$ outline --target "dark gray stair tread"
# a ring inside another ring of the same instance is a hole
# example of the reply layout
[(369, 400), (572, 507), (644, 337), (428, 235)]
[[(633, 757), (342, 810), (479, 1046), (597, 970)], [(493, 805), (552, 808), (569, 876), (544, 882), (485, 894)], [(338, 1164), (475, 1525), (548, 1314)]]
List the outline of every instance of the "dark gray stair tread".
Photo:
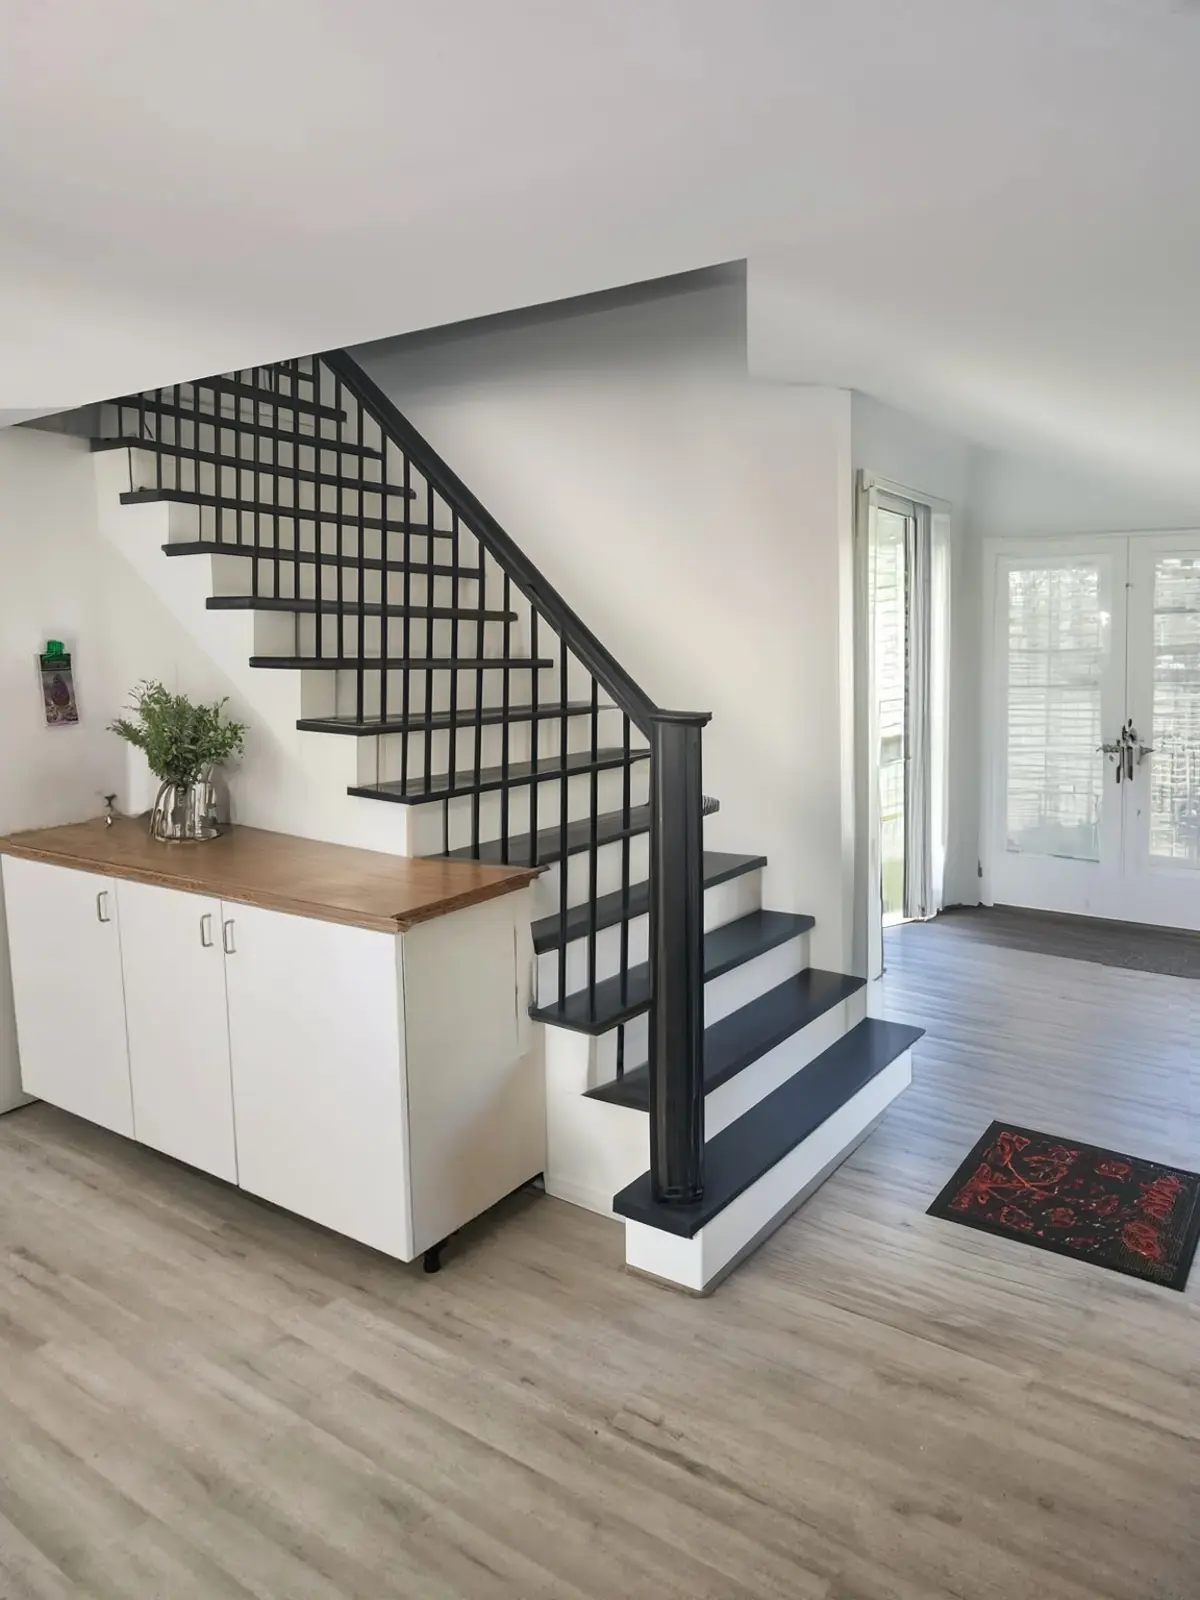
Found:
[[(189, 463), (228, 469), (260, 479), (278, 478), (306, 483), (318, 483), (323, 487), (379, 494), (386, 491), (390, 496), (406, 496), (404, 487), (294, 464), (262, 460), (204, 450), (197, 451), (191, 445), (138, 438), (91, 439), (91, 449), (97, 451), (117, 448), (143, 451), (152, 455), (160, 455), (178, 464)], [(161, 485), (163, 489), (184, 487), (177, 481)], [(158, 484), (141, 486), (158, 490)], [(413, 498), (413, 491), (407, 491), (407, 498)]]
[(355, 670), (362, 668), (369, 670), (515, 670), (553, 667), (555, 663), (551, 658), (436, 658), (416, 657), (410, 658), (346, 656), (311, 656), (254, 656), (249, 659), (250, 667), (274, 670)]
[[(375, 447), (343, 443), (319, 434), (273, 427), (262, 423), (252, 423), (237, 417), (203, 412), (163, 402), (135, 400), (107, 402), (120, 407), (119, 420), (124, 425), (126, 412), (173, 418), (178, 421), (197, 422), (202, 426), (208, 426), (274, 440), (283, 443), (330, 450), (377, 460), (383, 460), (383, 452)], [(92, 449), (125, 448), (132, 445), (155, 447), (160, 441), (142, 438), (119, 437), (115, 439), (92, 440)], [(175, 449), (174, 441), (161, 441), (165, 449)]]
[[(201, 554), (277, 560), (282, 564), (316, 564), (381, 571), (385, 564), (380, 558), (365, 558), (360, 562), (357, 555), (304, 549), (296, 550), (271, 544), (207, 539), (168, 542), (161, 547), (169, 557)], [(388, 559), (386, 571), (402, 573), (406, 570), (417, 576), (458, 577), (460, 581), (479, 581), (478, 569), (439, 564), (430, 565), (421, 561), (406, 562)], [(410, 530), (415, 534), (423, 534), (426, 529), (415, 527)]]
[[(810, 967), (704, 1030), (704, 1093), (710, 1093), (864, 986), (865, 979)], [(645, 1064), (589, 1092), (589, 1097), (641, 1111), (649, 1110), (649, 1072)]]
[[(449, 711), (435, 712), (431, 717), (417, 712), (406, 719), (401, 716), (389, 717), (385, 720), (360, 720), (349, 716), (299, 719), (297, 726), (301, 730), (360, 737), (390, 734), (422, 733), (428, 728), (435, 731), (451, 728), (470, 729), (477, 725), (475, 708), (458, 708), (452, 719)], [(505, 722), (524, 723), (534, 721), (534, 708), (530, 705), (516, 705), (506, 709), (499, 706), (484, 706), (479, 715), (479, 726), (499, 725)], [(573, 717), (591, 714), (591, 700), (568, 703), (565, 707), (559, 704), (539, 705), (536, 711), (537, 720), (557, 720), (563, 716)], [(616, 709), (610, 706), (600, 706), (601, 711)]]
[[(539, 830), (535, 841), (530, 834), (511, 836), (506, 845), (500, 840), (486, 841), (475, 847), (467, 846), (450, 851), (446, 859), (477, 860), (488, 863), (533, 866), (547, 866), (590, 848), (592, 841), (592, 822), (586, 818), (568, 823), (565, 850), (560, 826), (555, 824)], [(627, 817), (623, 809), (601, 814), (596, 819), (596, 845), (602, 846), (646, 833), (650, 830), (651, 818), (649, 805), (632, 807)], [(720, 810), (719, 800), (705, 796), (703, 816), (713, 815)]]
[[(596, 903), (595, 927), (599, 930), (648, 913), (649, 883), (644, 881), (630, 885), (627, 897), (620, 889), (599, 898)], [(767, 865), (766, 857), (705, 850), (703, 858), (703, 880), (706, 889)], [(554, 949), (559, 944), (561, 915), (554, 913), (532, 924), (534, 951), (540, 953)], [(592, 924), (586, 903), (568, 909), (566, 923), (568, 941), (586, 936)]]
[(425, 778), (353, 786), (348, 791), (351, 795), (403, 804), (416, 804), (484, 792), (510, 785), (531, 782), (536, 777), (545, 781), (620, 767), (628, 760), (639, 762), (649, 758), (649, 750), (633, 750), (627, 757), (623, 748), (598, 751), (594, 757), (589, 751), (568, 754), (565, 761), (558, 755), (543, 757), (535, 770), (530, 762), (509, 763), (507, 767), (482, 768), (477, 776), (473, 771), (434, 775), (428, 787)]
[(289, 393), (246, 383), (225, 377), (211, 377), (179, 385), (180, 389), (189, 389), (193, 397), (217, 394), (258, 405), (277, 406), (280, 410), (342, 422), (346, 421), (345, 413), (334, 407), (319, 403), (310, 398), (293, 396)]
[[(351, 619), (358, 616), (378, 617), (384, 614), (385, 608), (381, 602), (344, 600), (340, 606), (336, 599), (297, 598), (274, 596), (212, 596), (206, 601), (207, 609), (276, 612), (300, 614), (343, 615)], [(391, 602), (386, 606), (386, 615), (393, 617), (407, 616), (422, 620), (458, 620), (470, 623), (516, 621), (519, 615), (511, 611), (412, 605), (406, 607), (403, 603)]]
[[(546, 866), (559, 861), (565, 853), (569, 856), (590, 848), (592, 836), (592, 820), (585, 818), (568, 823), (564, 852), (561, 828), (557, 823), (538, 830), (536, 840), (529, 834), (511, 836), (507, 843), (507, 851), (502, 840), (484, 841), (477, 847), (461, 847), (449, 852), (447, 859), (476, 860), (491, 864), (507, 864), (519, 866)], [(623, 810), (600, 814), (596, 819), (596, 844), (600, 846), (648, 832), (650, 827), (650, 809), (648, 804), (632, 807), (627, 817)]]
[[(531, 1007), (530, 1014), (537, 1021), (593, 1035), (601, 1034), (647, 1009), (650, 1001), (650, 972), (647, 964), (631, 967), (624, 977), (620, 975), (598, 982), (592, 990), (582, 989), (566, 996), (562, 1003)], [(812, 916), (760, 910), (704, 935), (704, 982), (710, 981), (814, 927)]]
[(614, 1196), (615, 1213), (679, 1237), (691, 1238), (780, 1161), (923, 1035), (923, 1029), (868, 1018), (705, 1144), (704, 1159), (704, 1196), (692, 1205), (671, 1205), (654, 1200), (648, 1171)]
[(404, 522), (335, 509), (268, 505), (187, 490), (148, 488), (121, 492), (120, 503), (126, 505), (169, 502), (196, 505), (262, 519), (322, 523), (342, 526), (351, 530), (367, 529), (426, 536), (450, 541), (453, 536), (450, 532), (434, 529), (430, 536), (428, 528), (405, 527)]

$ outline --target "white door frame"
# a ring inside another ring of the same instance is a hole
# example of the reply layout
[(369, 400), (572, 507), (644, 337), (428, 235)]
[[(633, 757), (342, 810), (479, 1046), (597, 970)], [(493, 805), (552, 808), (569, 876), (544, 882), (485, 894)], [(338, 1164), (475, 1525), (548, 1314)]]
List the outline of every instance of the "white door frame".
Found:
[[(1003, 792), (999, 738), (1007, 717), (1001, 698), (1004, 688), (1000, 673), (1000, 590), (997, 578), (1001, 561), (1112, 552), (1129, 585), (1154, 549), (1200, 549), (1200, 531), (1186, 530), (1136, 530), (1055, 537), (987, 538), (983, 540), (983, 584), (981, 706), (982, 762), (980, 852), (982, 905), (995, 904), (997, 853)], [(1120, 899), (1099, 903), (1085, 914), (1135, 922), (1158, 921), (1146, 889), (1153, 879), (1180, 881), (1180, 869), (1151, 867), (1147, 861), (1134, 859), (1131, 853), (1132, 824), (1123, 821), (1120, 868), (1124, 875)], [(1150, 706), (1131, 703), (1139, 698), (1129, 654), (1146, 643), (1135, 635), (1129, 587), (1121, 598), (1120, 625), (1128, 646), (1121, 667), (1127, 715), (1132, 715), (1141, 732), (1151, 727)], [(1188, 868), (1186, 888), (1200, 900), (1200, 873)], [(1104, 738), (1113, 738), (1116, 729), (1104, 728)], [(1186, 919), (1176, 915), (1174, 925), (1182, 925)], [(1200, 927), (1199, 913), (1190, 925)]]
[[(952, 519), (953, 509), (949, 501), (914, 489), (866, 469), (858, 469), (853, 558), (855, 663), (855, 897), (853, 927), (853, 969), (866, 975), (870, 984), (879, 978), (883, 964), (883, 936), (881, 902), (877, 891), (879, 879), (879, 839), (878, 750), (875, 729), (873, 644), (868, 571), (871, 522), (882, 497), (907, 504), (934, 517)], [(946, 741), (943, 729), (940, 748), (944, 758)]]
[[(1153, 778), (1155, 755), (1146, 756), (1149, 768), (1126, 797), (1126, 855), (1128, 920), (1139, 923), (1159, 923), (1178, 928), (1200, 929), (1200, 867), (1150, 856), (1150, 783)], [(1148, 535), (1130, 543), (1130, 581), (1128, 714), (1133, 720), (1141, 742), (1149, 744), (1158, 737), (1153, 725), (1153, 588), (1155, 559), (1160, 555), (1200, 553), (1200, 530)]]

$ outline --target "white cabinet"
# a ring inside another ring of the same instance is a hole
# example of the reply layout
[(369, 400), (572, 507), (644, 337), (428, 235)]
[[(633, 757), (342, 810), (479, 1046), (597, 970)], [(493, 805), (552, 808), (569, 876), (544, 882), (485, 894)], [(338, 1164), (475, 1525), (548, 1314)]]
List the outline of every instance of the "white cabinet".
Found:
[(237, 1182), (221, 902), (201, 895), (123, 880), (117, 887), (123, 960), (130, 1075), (136, 1138), (149, 1146), (231, 1182)]
[(395, 933), (217, 899), (194, 888), (183, 890), (5, 855), (3, 865), (22, 1078), (27, 1092), (240, 1186), (273, 1203), (405, 1261), (430, 1248), (544, 1168), (545, 1122), (542, 1073), (527, 1019), (530, 897), (523, 889)]
[(127, 1047), (116, 887), (114, 880), (95, 874), (6, 856), (3, 863), (11, 968), (23, 1086), (27, 1092), (120, 1134), (134, 1134)]
[(402, 1027), (397, 975), (398, 937), (244, 906), (226, 906), (230, 950), (226, 964), (240, 1184), (251, 1192), (384, 1251), (408, 1259), (415, 1253), (412, 1237)]

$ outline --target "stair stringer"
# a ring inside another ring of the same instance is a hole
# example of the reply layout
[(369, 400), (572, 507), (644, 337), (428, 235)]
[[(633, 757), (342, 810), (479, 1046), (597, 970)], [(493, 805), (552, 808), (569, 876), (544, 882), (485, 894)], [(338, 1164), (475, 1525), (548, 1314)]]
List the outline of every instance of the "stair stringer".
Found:
[[(356, 742), (296, 729), (301, 715), (321, 715), (333, 708), (334, 674), (326, 671), (270, 671), (249, 667), (251, 655), (274, 653), (290, 635), (291, 619), (286, 615), (205, 609), (218, 575), (213, 571), (221, 557), (166, 559), (162, 544), (194, 535), (194, 510), (186, 505), (159, 502), (122, 506), (119, 495), (129, 482), (124, 451), (104, 451), (94, 455), (100, 533), (122, 559), (110, 606), (114, 658), (128, 679), (126, 691), (140, 679), (155, 677), (196, 699), (230, 698), (229, 713), (249, 725), (245, 756), (227, 770), (232, 819), (241, 824), (396, 854), (411, 854), (409, 808), (381, 805), (346, 793), (358, 777)], [(139, 754), (133, 751), (122, 809), (137, 812), (148, 807), (156, 785)], [(130, 635), (121, 618), (130, 614), (162, 622)]]

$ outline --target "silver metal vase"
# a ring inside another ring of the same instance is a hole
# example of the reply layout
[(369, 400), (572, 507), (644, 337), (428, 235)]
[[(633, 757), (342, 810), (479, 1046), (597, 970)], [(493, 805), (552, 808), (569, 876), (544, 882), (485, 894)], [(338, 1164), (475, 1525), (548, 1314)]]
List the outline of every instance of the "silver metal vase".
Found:
[(169, 779), (161, 784), (150, 812), (149, 833), (156, 839), (166, 842), (198, 842), (213, 839), (221, 833), (216, 791), (210, 780), (210, 773), (206, 772), (194, 782), (180, 784)]

